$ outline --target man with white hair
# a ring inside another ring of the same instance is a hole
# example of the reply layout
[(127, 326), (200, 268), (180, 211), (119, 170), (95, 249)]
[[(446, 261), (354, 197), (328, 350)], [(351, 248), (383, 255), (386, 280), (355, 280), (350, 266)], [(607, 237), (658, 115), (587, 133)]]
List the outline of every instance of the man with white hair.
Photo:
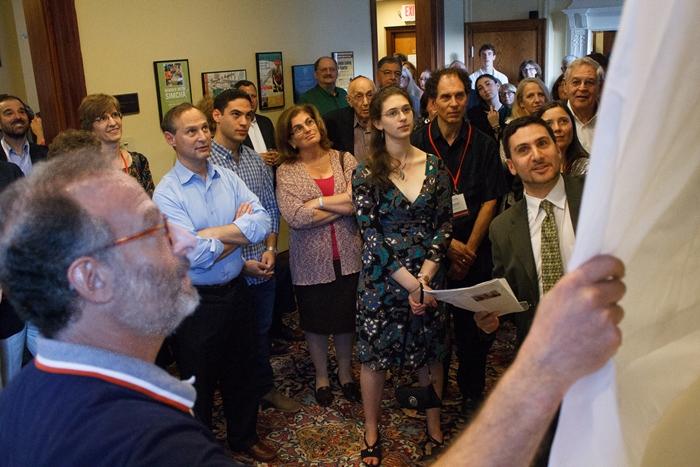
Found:
[(565, 85), (568, 98), (568, 105), (574, 116), (577, 133), (580, 142), (587, 152), (591, 152), (597, 116), (598, 106), (604, 78), (603, 68), (594, 60), (588, 57), (583, 57), (573, 61), (567, 68), (565, 74)]

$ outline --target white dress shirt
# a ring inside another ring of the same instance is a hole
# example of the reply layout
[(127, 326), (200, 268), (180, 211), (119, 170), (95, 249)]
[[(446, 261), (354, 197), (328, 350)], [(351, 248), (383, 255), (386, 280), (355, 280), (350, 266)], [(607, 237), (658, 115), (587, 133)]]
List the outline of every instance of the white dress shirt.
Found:
[[(575, 236), (565, 189), (563, 177), (560, 175), (557, 183), (546, 197), (554, 206), (554, 215), (557, 228), (562, 264), (565, 271), (569, 260), (572, 255), (575, 240)], [(546, 216), (544, 209), (539, 207), (542, 199), (529, 195), (525, 190), (525, 195), (527, 206), (529, 228), (531, 240), (531, 244), (537, 272), (538, 284), (540, 296), (543, 294), (542, 279), (541, 236), (542, 224)]]
[(595, 129), (595, 125), (597, 120), (597, 112), (588, 122), (584, 122), (578, 118), (571, 107), (570, 103), (567, 101), (567, 105), (573, 114), (575, 121), (577, 136), (584, 149), (590, 154), (592, 147)]
[(18, 154), (3, 138), (0, 139), (0, 144), (8, 157), (8, 161), (17, 165), (22, 171), (25, 176), (28, 176), (32, 170), (32, 163), (30, 153), (30, 146), (26, 138), (22, 148), (22, 153)]
[(253, 149), (258, 153), (264, 153), (268, 151), (267, 147), (257, 121), (258, 120), (254, 119), (251, 124), (248, 135), (253, 145)]

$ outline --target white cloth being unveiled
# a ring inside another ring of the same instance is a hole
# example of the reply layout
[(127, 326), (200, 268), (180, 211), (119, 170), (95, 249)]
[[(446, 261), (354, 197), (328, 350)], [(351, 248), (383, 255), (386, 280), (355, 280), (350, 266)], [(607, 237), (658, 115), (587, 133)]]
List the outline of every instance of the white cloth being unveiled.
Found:
[[(626, 0), (599, 112), (589, 173), (583, 197), (573, 256), (568, 269), (574, 268), (598, 252), (618, 255), (627, 265), (627, 294), (624, 299), (623, 344), (612, 363), (576, 383), (565, 396), (549, 466), (611, 467), (649, 465), (647, 445), (669, 413), (688, 418), (675, 426), (699, 425), (700, 413), (669, 409), (680, 400), (697, 404), (700, 370), (700, 87), (692, 77), (700, 76), (700, 64), (696, 48), (700, 41), (700, 2), (688, 0)], [(689, 453), (668, 452), (662, 465), (699, 465), (700, 431), (677, 430), (676, 435), (688, 438)]]

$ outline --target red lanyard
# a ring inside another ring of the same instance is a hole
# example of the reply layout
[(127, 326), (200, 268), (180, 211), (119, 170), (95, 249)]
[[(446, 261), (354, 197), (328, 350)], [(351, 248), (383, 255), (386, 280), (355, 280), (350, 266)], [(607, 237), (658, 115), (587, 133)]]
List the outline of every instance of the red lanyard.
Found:
[(428, 137), (432, 147), (436, 155), (445, 162), (445, 167), (449, 174), (453, 182), (454, 190), (455, 194), (459, 192), (457, 183), (460, 177), (463, 164), (466, 154), (471, 144), (472, 138), (472, 126), (468, 123), (469, 132), (468, 133), (467, 141), (462, 152), (457, 172), (455, 175), (453, 175), (445, 160), (439, 151), (433, 140), (432, 135), (432, 125), (433, 121), (431, 121), (428, 126)]
[(121, 148), (119, 152), (123, 165), (123, 171), (128, 174), (129, 172), (127, 163), (126, 159), (123, 154), (121, 150)]

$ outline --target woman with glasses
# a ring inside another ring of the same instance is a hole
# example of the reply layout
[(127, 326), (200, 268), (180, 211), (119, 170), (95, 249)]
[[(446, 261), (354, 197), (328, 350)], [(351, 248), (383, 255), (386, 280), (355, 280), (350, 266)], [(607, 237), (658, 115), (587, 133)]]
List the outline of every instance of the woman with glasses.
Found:
[(304, 104), (295, 106), (284, 111), (277, 122), (276, 137), (281, 163), (277, 170), (277, 196), (279, 209), (290, 228), (290, 266), (300, 317), (300, 326), (304, 332), (315, 371), (315, 397), (320, 406), (329, 406), (334, 398), (328, 373), (328, 354), (329, 336), (333, 334), (338, 370), (337, 378), (345, 398), (351, 401), (360, 401), (359, 386), (353, 381), (351, 365), (352, 348), (355, 326), (357, 281), (361, 265), (360, 258), (361, 243), (355, 219), (351, 196), (351, 176), (358, 162), (350, 153), (332, 150), (323, 121), (314, 105)]
[(154, 185), (147, 158), (141, 153), (129, 151), (121, 145), (122, 133), (122, 116), (119, 102), (113, 96), (102, 94), (92, 94), (85, 97), (78, 108), (81, 129), (94, 132), (101, 144), (102, 153), (112, 161), (115, 167), (134, 177), (149, 195), (153, 196)]
[(520, 64), (519, 71), (518, 82), (526, 78), (537, 78), (543, 80), (541, 68), (534, 60), (525, 60)]
[(544, 120), (547, 124), (552, 129), (555, 136), (555, 141), (561, 153), (563, 159), (562, 168), (562, 172), (567, 175), (577, 176), (586, 174), (588, 170), (589, 156), (588, 152), (584, 149), (579, 140), (576, 131), (575, 121), (573, 115), (568, 107), (562, 101), (554, 101), (544, 105), (536, 115)]
[[(368, 465), (379, 465), (383, 457), (378, 423), (386, 370), (417, 370), (420, 383), (425, 388), (432, 387), (437, 398), (442, 394), (443, 371), (441, 362), (446, 350), (445, 341), (446, 313), (427, 292), (440, 281), (443, 261), (451, 238), (451, 192), (449, 178), (441, 160), (411, 145), (410, 138), (413, 127), (413, 112), (407, 93), (395, 86), (379, 90), (370, 104), (370, 119), (373, 129), (369, 159), (358, 167), (353, 178), (353, 199), (364, 244), (362, 256), (363, 267), (358, 292), (358, 356), (361, 362), (361, 386), (365, 421), (364, 448), (361, 453), (362, 461)], [(426, 457), (437, 455), (443, 446), (439, 407), (426, 408), (427, 428), (423, 446)]]
[(514, 103), (515, 99), (516, 87), (510, 83), (502, 84), (499, 90), (499, 98), (501, 102), (508, 110), (508, 114), (510, 115), (512, 107)]

